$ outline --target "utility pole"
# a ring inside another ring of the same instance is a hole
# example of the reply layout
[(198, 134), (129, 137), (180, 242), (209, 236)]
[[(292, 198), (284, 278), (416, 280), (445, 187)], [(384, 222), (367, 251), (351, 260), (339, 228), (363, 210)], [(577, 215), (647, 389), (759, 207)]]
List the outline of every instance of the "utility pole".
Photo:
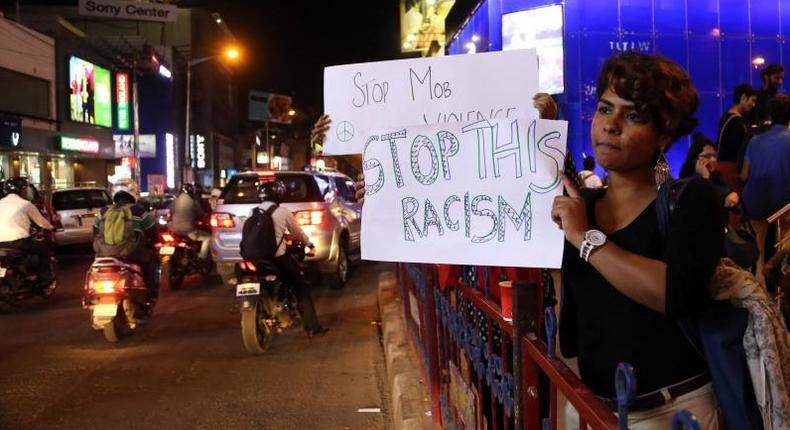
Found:
[(135, 163), (133, 176), (138, 188), (138, 193), (140, 190), (141, 183), (140, 170), (140, 143), (139, 114), (138, 91), (137, 60), (135, 59), (133, 63), (133, 107), (134, 129), (134, 155)]

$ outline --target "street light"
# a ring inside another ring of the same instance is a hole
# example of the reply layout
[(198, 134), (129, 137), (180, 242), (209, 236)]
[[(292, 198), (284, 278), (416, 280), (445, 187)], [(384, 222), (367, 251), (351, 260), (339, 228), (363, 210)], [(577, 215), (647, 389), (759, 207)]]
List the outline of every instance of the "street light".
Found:
[(191, 151), (192, 143), (190, 137), (191, 96), (191, 71), (192, 67), (205, 62), (222, 57), (234, 62), (239, 58), (240, 54), (239, 50), (235, 47), (231, 46), (225, 50), (222, 54), (218, 54), (210, 56), (188, 60), (186, 72), (187, 77), (186, 86), (185, 142), (187, 146), (185, 148), (185, 165), (182, 171), (182, 182), (189, 182), (194, 179), (187, 174), (192, 172), (192, 166)]

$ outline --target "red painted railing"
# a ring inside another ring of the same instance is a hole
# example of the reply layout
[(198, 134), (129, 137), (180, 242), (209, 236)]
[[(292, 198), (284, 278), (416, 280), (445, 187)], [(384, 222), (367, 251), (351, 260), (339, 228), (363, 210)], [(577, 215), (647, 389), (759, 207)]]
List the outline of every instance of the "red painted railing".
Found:
[[(488, 428), (494, 430), (556, 428), (562, 414), (558, 414), (557, 393), (561, 393), (579, 412), (580, 422), (594, 429), (615, 429), (619, 425), (616, 416), (591, 392), (562, 360), (553, 357), (541, 331), (544, 288), (548, 288), (540, 270), (470, 267), (402, 263), (397, 266), (405, 316), (413, 344), (420, 353), (426, 380), (430, 382), (434, 420), (445, 428), (454, 429)], [(513, 281), (513, 322), (506, 320), (501, 313), (498, 282), (505, 279)]]

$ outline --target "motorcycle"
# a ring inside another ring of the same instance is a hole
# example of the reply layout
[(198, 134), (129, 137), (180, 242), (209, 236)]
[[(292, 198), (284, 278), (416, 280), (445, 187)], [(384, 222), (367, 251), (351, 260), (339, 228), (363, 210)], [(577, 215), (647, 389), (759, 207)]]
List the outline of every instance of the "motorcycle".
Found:
[[(33, 254), (29, 254), (22, 250), (15, 248), (0, 248), (0, 313), (5, 313), (10, 311), (16, 302), (39, 296), (48, 298), (57, 287), (57, 281), (45, 282), (39, 279), (36, 269), (40, 256)], [(37, 230), (33, 232), (34, 240), (52, 242), (52, 237), (50, 233), (44, 230)], [(55, 263), (54, 259), (49, 262), (51, 273), (55, 273)]]
[[(268, 350), (275, 336), (301, 320), (297, 307), (297, 300), (294, 289), (282, 281), (282, 277), (276, 266), (271, 261), (261, 261), (257, 262), (243, 261), (235, 264), (236, 277), (231, 280), (231, 284), (236, 284), (236, 296), (240, 309), (242, 338), (245, 349), (252, 354), (262, 354)], [(298, 257), (299, 261), (303, 261), (305, 256), (305, 246), (299, 241), (287, 241), (288, 252)]]
[(135, 264), (127, 263), (115, 258), (107, 257), (100, 257), (95, 259), (87, 273), (84, 287), (83, 308), (90, 310), (92, 329), (103, 331), (105, 339), (109, 342), (115, 342), (135, 331), (140, 320), (149, 316), (154, 308), (148, 290), (145, 285), (141, 267)]
[(177, 290), (181, 288), (185, 276), (192, 273), (201, 273), (205, 278), (210, 274), (212, 267), (209, 255), (205, 261), (199, 257), (201, 242), (190, 239), (172, 232), (166, 231), (160, 235), (161, 241), (157, 245), (160, 258), (160, 287), (164, 289)]

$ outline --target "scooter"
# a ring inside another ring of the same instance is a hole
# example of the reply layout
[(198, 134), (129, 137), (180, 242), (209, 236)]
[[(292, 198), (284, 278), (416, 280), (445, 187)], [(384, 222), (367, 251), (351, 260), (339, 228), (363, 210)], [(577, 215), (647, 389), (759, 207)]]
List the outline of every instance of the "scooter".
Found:
[(87, 273), (84, 287), (83, 308), (88, 309), (90, 313), (91, 324), (94, 330), (102, 331), (106, 340), (113, 343), (129, 335), (135, 331), (141, 319), (148, 317), (152, 313), (153, 305), (149, 292), (145, 285), (142, 270), (139, 265), (128, 263), (115, 258), (104, 257), (95, 259)]
[[(41, 280), (35, 270), (40, 256), (15, 248), (0, 248), (0, 313), (9, 312), (17, 302), (36, 297), (49, 297), (57, 286), (56, 280), (45, 282)], [(51, 243), (52, 237), (44, 230), (36, 230), (33, 235), (34, 240)], [(54, 259), (49, 262), (51, 273), (55, 274), (55, 263)]]

